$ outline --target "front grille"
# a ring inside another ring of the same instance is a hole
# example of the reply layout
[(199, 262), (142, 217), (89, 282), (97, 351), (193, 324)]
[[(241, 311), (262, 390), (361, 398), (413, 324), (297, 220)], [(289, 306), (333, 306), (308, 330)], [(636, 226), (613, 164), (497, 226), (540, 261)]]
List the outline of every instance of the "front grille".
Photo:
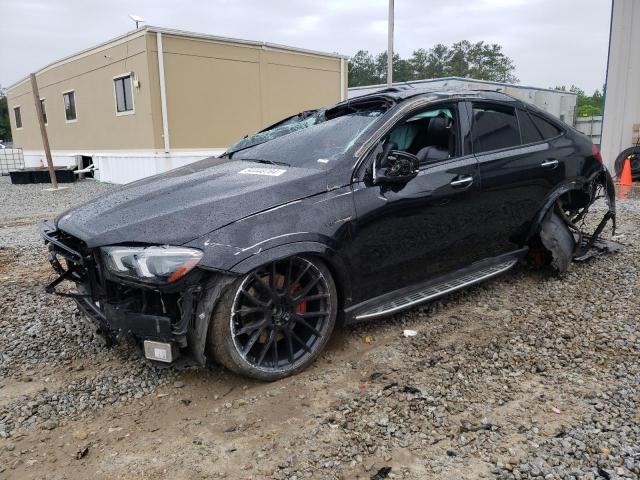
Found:
[[(155, 338), (172, 339), (182, 345), (186, 345), (186, 329), (193, 312), (193, 285), (184, 291), (166, 291), (150, 286), (139, 285), (114, 277), (104, 270), (98, 249), (91, 249), (81, 240), (63, 231), (57, 230), (50, 224), (43, 224), (40, 229), (49, 246), (52, 264), (62, 278), (76, 282), (78, 294), (73, 294), (82, 309), (99, 322), (102, 329), (109, 331), (128, 331), (146, 338)], [(164, 330), (155, 332), (149, 330), (155, 323), (162, 324)]]

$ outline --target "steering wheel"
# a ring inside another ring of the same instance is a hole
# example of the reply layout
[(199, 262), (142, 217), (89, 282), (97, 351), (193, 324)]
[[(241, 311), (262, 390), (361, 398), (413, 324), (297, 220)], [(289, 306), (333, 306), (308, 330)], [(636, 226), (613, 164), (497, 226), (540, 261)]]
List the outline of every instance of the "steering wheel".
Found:
[(400, 150), (391, 150), (389, 154), (397, 158), (401, 159), (405, 159), (410, 161), (414, 164), (419, 164), (419, 160), (417, 156), (408, 152)]

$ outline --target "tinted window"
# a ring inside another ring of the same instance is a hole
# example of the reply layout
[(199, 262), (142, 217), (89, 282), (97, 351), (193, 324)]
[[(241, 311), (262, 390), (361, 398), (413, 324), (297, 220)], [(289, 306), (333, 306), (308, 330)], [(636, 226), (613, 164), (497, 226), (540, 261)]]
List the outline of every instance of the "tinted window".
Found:
[(473, 110), (473, 136), (474, 152), (477, 153), (515, 146), (520, 145), (520, 135), (514, 109), (509, 107), (496, 106), (492, 105), (474, 105)]
[(556, 137), (562, 133), (562, 131), (554, 125), (536, 114), (530, 113), (533, 121), (545, 139)]
[(518, 110), (518, 116), (523, 145), (524, 144), (534, 143), (542, 140), (543, 138), (531, 119), (528, 113), (522, 110)]

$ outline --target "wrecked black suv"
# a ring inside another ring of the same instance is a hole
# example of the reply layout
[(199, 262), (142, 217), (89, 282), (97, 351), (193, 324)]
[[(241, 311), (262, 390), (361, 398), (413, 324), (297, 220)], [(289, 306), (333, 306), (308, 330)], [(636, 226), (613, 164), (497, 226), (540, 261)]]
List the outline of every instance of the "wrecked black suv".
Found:
[[(596, 147), (583, 135), (540, 110), (501, 93), (477, 91), (431, 91), (397, 87), (339, 103), (333, 107), (300, 113), (238, 142), (222, 155), (121, 187), (60, 215), (53, 223), (45, 222), (39, 227), (50, 252), (50, 261), (59, 276), (46, 290), (71, 297), (111, 343), (124, 335), (132, 337), (149, 360), (199, 366), (214, 360), (239, 373), (263, 380), (274, 380), (303, 370), (318, 356), (329, 339), (337, 319), (350, 323), (388, 315), (505, 272), (525, 257), (564, 270), (572, 257), (584, 256), (598, 241), (605, 224), (615, 222), (613, 185)], [(583, 231), (584, 216), (598, 197), (607, 200), (589, 234)], [(75, 282), (76, 289), (61, 289), (64, 280)]]

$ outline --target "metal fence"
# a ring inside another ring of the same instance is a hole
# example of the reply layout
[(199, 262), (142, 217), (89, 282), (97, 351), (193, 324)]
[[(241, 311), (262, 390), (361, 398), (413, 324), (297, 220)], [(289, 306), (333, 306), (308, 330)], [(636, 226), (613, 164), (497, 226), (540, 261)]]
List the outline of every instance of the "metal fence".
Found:
[(23, 150), (20, 148), (6, 148), (4, 149), (0, 148), (0, 175), (4, 176), (9, 175), (9, 172), (15, 170), (24, 168), (24, 161)]
[(590, 117), (577, 117), (576, 122), (575, 128), (590, 137), (593, 143), (599, 146), (601, 144), (602, 124), (603, 116), (592, 116)]

